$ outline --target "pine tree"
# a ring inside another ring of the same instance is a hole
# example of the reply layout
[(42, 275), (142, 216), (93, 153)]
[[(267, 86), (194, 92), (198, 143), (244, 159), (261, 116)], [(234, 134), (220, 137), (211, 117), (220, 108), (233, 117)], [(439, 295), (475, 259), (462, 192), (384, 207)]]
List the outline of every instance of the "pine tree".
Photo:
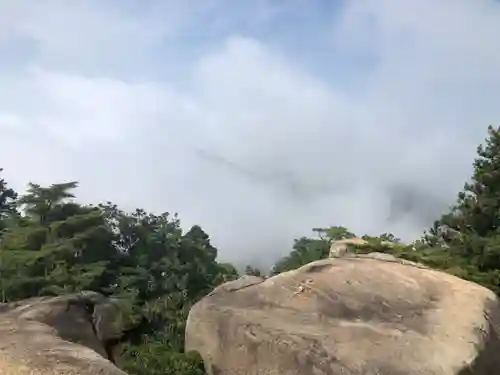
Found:
[[(29, 182), (27, 192), (17, 201), (27, 216), (36, 218), (42, 226), (48, 224), (51, 220), (49, 215), (57, 213), (56, 209), (61, 207), (62, 203), (68, 198), (74, 198), (74, 195), (70, 191), (78, 186), (78, 182), (72, 181), (72, 182), (53, 184), (48, 187), (43, 187), (38, 184), (30, 183)], [(53, 221), (56, 218), (52, 218)]]
[[(16, 206), (16, 202), (18, 197), (17, 193), (11, 188), (9, 188), (7, 182), (2, 178), (0, 178), (0, 239), (2, 236), (2, 232), (6, 229), (9, 220), (12, 216), (17, 214)], [(0, 173), (4, 170), (0, 167)]]
[[(475, 267), (480, 274), (488, 274), (492, 281), (496, 278), (495, 274), (500, 271), (500, 128), (488, 126), (488, 136), (483, 144), (479, 145), (477, 149), (477, 156), (473, 164), (473, 172), (471, 180), (465, 184), (463, 189), (458, 195), (457, 201), (450, 211), (436, 221), (425, 237), (428, 244), (445, 248), (449, 259), (450, 255), (456, 258), (456, 263), (462, 263), (464, 267)], [(495, 284), (489, 287), (496, 288)], [(493, 281), (496, 285), (499, 282)]]
[(6, 233), (0, 245), (3, 263), (2, 275), (3, 285), (12, 285), (4, 290), (5, 298), (21, 298), (26, 295), (57, 294), (86, 289), (102, 290), (102, 280), (106, 275), (107, 265), (116, 252), (112, 244), (112, 235), (107, 228), (104, 215), (98, 208), (82, 206), (65, 200), (75, 197), (71, 192), (77, 185), (76, 181), (44, 187), (30, 182), (27, 193), (19, 198), (18, 203), (23, 209), (24, 215)]

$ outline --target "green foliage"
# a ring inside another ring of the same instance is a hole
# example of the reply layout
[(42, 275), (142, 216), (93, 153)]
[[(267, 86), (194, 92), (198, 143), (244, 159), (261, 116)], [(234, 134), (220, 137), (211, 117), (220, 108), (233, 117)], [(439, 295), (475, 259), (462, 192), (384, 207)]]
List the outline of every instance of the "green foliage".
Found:
[(271, 271), (272, 276), (286, 271), (295, 269), (310, 262), (326, 258), (329, 254), (330, 246), (332, 241), (355, 237), (354, 233), (350, 232), (345, 227), (333, 226), (335, 227), (323, 228), (314, 228), (313, 230), (316, 234), (316, 236), (312, 238), (302, 237), (294, 241), (293, 249), (291, 253), (280, 260), (275, 264)]
[(455, 269), (462, 277), (479, 282), (498, 293), (500, 292), (500, 280), (498, 276), (500, 268), (500, 130), (489, 125), (488, 130), (488, 136), (484, 143), (477, 148), (477, 156), (473, 164), (473, 172), (471, 180), (465, 184), (463, 190), (458, 194), (456, 203), (451, 207), (450, 211), (444, 214), (439, 218), (425, 235), (424, 239), (428, 245), (443, 249), (441, 253), (446, 254), (448, 264), (453, 263)]
[[(0, 245), (0, 296), (2, 303), (35, 296), (59, 294), (84, 290), (94, 290), (119, 300), (123, 310), (120, 325), (127, 327), (125, 349), (121, 363), (132, 374), (140, 375), (171, 374), (204, 374), (203, 361), (194, 353), (184, 353), (184, 334), (187, 315), (192, 305), (219, 284), (239, 277), (233, 265), (216, 263), (217, 251), (211, 244), (209, 236), (198, 225), (183, 233), (177, 215), (153, 215), (139, 209), (129, 214), (110, 203), (93, 206), (86, 206), (74, 203), (72, 190), (78, 186), (76, 182), (56, 184), (46, 187), (30, 183), (26, 193), (17, 199), (17, 195), (8, 189), (4, 181), (0, 179), (0, 206), (7, 219)], [(21, 215), (17, 214), (16, 205), (23, 211)]]
[[(16, 206), (17, 194), (13, 189), (9, 188), (7, 182), (2, 178), (0, 178), (0, 240), (2, 237), (2, 235), (9, 223), (9, 219), (10, 219), (17, 214)], [(0, 167), (0, 173), (4, 170)]]
[(124, 370), (131, 374), (151, 374), (174, 375), (202, 375), (206, 374), (202, 359), (198, 353), (193, 352), (185, 353), (181, 353), (173, 351), (169, 351), (165, 352), (165, 345), (160, 341), (154, 341), (136, 350), (131, 350), (130, 354), (133, 359), (124, 366)]

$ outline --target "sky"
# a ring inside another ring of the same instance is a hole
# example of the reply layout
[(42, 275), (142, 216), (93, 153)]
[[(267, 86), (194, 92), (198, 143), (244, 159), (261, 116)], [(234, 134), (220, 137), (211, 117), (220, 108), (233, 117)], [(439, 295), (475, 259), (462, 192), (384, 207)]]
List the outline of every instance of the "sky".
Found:
[(141, 207), (154, 212), (178, 212), (183, 226), (198, 224), (206, 230), (219, 250), (221, 260), (266, 267), (290, 251), (294, 238), (311, 234), (311, 228), (342, 224), (360, 235), (391, 232), (408, 241), (418, 236), (449, 205), (470, 175), (477, 145), (485, 139), (488, 124), (499, 125), (500, 116), (500, 3), (492, 0), (285, 0), (74, 0), (0, 0), (0, 165), (9, 184), (22, 192), (29, 181), (45, 184), (74, 180), (81, 182), (76, 196), (83, 202), (112, 201), (127, 209)]

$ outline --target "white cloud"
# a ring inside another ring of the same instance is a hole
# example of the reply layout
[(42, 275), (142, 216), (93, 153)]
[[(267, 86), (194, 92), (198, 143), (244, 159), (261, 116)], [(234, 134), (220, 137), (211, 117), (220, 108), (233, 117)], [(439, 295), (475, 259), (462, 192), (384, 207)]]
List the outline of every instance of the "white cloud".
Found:
[(71, 58), (92, 59), (98, 58), (103, 54), (109, 59), (113, 53), (128, 51), (129, 57), (133, 58), (134, 51), (158, 40), (175, 34), (176, 24), (173, 20), (182, 15), (177, 11), (183, 9), (176, 6), (169, 7), (168, 12), (163, 13), (163, 22), (154, 17), (154, 8), (149, 12), (151, 6), (143, 6), (145, 13), (131, 6), (130, 12), (116, 6), (111, 2), (103, 2), (94, 0), (73, 2), (69, 3), (62, 0), (46, 0), (42, 2), (33, 2), (29, 0), (4, 0), (0, 5), (0, 31), (9, 38), (17, 37), (30, 39), (37, 44), (38, 51), (46, 58), (50, 56), (57, 59)]
[[(392, 231), (407, 238), (418, 233), (441, 205), (454, 200), (454, 194), (468, 176), (476, 144), (484, 138), (487, 124), (498, 122), (500, 91), (500, 53), (496, 45), (500, 31), (500, 7), (492, 1), (413, 1), (402, 3), (394, 0), (349, 2), (329, 27), (329, 46), (339, 57), (357, 55), (371, 56), (364, 70), (346, 69), (345, 74), (353, 78), (362, 72), (366, 79), (354, 92), (290, 59), (285, 49), (251, 35), (241, 36), (235, 24), (233, 32), (195, 47), (206, 52), (196, 60), (162, 58), (176, 55), (170, 42), (193, 26), (222, 29), (223, 12), (214, 21), (216, 26), (197, 22), (203, 10), (189, 11), (178, 1), (155, 1), (158, 10), (168, 8), (182, 20), (162, 23), (155, 12), (136, 13), (95, 2), (69, 4), (55, 0), (34, 7), (12, 2), (0, 3), (1, 46), (20, 36), (37, 41), (37, 50), (22, 57), (19, 67), (0, 68), (0, 129), (2, 141), (0, 159), (8, 178), (18, 187), (30, 180), (47, 183), (63, 179), (79, 179), (82, 185), (80, 194), (84, 200), (112, 200), (130, 207), (142, 206), (148, 209), (178, 211), (186, 223), (200, 223), (213, 237), (225, 260), (270, 263), (289, 249), (293, 237), (308, 233), (311, 227), (341, 224), (360, 232)], [(139, 77), (163, 76), (174, 65), (185, 65), (184, 74), (175, 81), (145, 79)], [(124, 59), (130, 59), (128, 79), (122, 72), (113, 75), (113, 65)], [(272, 22), (280, 9), (272, 8), (267, 18), (260, 2), (258, 23)], [(156, 64), (137, 57), (150, 53), (152, 44), (159, 48)]]
[(166, 114), (164, 106), (169, 99), (165, 90), (157, 85), (149, 83), (130, 84), (117, 80), (105, 78), (97, 78), (91, 79), (80, 76), (47, 71), (35, 71), (30, 78), (30, 85), (40, 94), (39, 98), (43, 102), (37, 104), (41, 111), (37, 114), (36, 121), (39, 126), (52, 132), (61, 137), (68, 142), (85, 142), (90, 140), (119, 141), (137, 131), (144, 131), (150, 125)]

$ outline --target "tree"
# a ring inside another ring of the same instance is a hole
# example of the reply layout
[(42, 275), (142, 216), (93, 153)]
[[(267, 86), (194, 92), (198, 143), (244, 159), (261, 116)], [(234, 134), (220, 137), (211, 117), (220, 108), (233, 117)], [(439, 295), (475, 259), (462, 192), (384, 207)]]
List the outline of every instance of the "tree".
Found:
[(249, 265), (248, 264), (245, 268), (244, 274), (248, 276), (253, 276), (262, 277), (262, 273), (260, 270)]
[(401, 243), (401, 239), (397, 238), (393, 233), (384, 233), (379, 236), (379, 238), (383, 241), (389, 241), (395, 243)]
[[(17, 214), (16, 208), (18, 195), (12, 188), (9, 188), (7, 182), (2, 178), (0, 178), (0, 239), (2, 235), (8, 224), (8, 219)], [(0, 167), (0, 173), (4, 170)]]
[(294, 240), (293, 249), (290, 254), (279, 260), (273, 267), (271, 271), (272, 276), (286, 271), (295, 269), (310, 262), (326, 258), (328, 255), (330, 247), (330, 240), (327, 238), (312, 238), (303, 237)]
[(329, 241), (340, 240), (351, 238), (355, 237), (355, 233), (351, 232), (346, 228), (342, 226), (334, 226), (327, 228), (313, 228), (313, 232), (317, 234), (320, 239), (325, 239)]
[(356, 235), (343, 226), (333, 226), (326, 228), (313, 228), (313, 232), (317, 235), (313, 238), (303, 237), (294, 240), (293, 248), (290, 254), (276, 262), (271, 271), (272, 275), (297, 268), (308, 263), (328, 257), (331, 244), (334, 241), (356, 237)]
[[(29, 183), (27, 191), (18, 201), (18, 205), (22, 207), (26, 215), (37, 219), (41, 225), (46, 225), (49, 220), (55, 220), (59, 212), (56, 208), (61, 206), (67, 198), (74, 198), (74, 195), (70, 191), (78, 186), (77, 182), (73, 181), (59, 184), (54, 184), (48, 187), (41, 187), (40, 185), (33, 183)], [(52, 213), (52, 218), (48, 216)]]
[[(198, 225), (183, 233), (179, 221), (175, 215), (171, 217), (168, 213), (157, 216), (138, 211), (130, 216), (113, 208), (114, 221), (121, 229), (120, 242), (129, 244), (124, 250), (128, 256), (120, 269), (115, 294), (133, 300), (142, 321), (141, 329), (136, 331), (126, 347), (125, 354), (126, 359), (125, 370), (138, 375), (165, 374), (201, 374), (204, 368), (201, 359), (192, 353), (184, 353), (184, 334), (187, 317), (192, 305), (220, 283), (228, 279), (234, 267), (226, 265), (219, 265), (216, 261), (217, 251), (211, 244), (208, 236)], [(126, 294), (130, 290), (136, 291), (134, 295)], [(124, 238), (124, 232), (132, 238)]]
[[(12, 299), (28, 297), (33, 295), (56, 294), (86, 289), (102, 291), (108, 263), (115, 257), (116, 251), (111, 242), (112, 234), (107, 229), (104, 216), (98, 208), (82, 206), (64, 199), (74, 197), (70, 190), (77, 186), (75, 182), (42, 187), (36, 184), (30, 184), (27, 194), (20, 197), (18, 202), (24, 209), (24, 216), (18, 219), (17, 223), (9, 228), (4, 237), (0, 247), (2, 254), (2, 273), (0, 277), (3, 281), (3, 289), (4, 299)], [(13, 274), (17, 275), (17, 280), (9, 275)]]
[[(462, 255), (474, 258), (476, 262), (481, 262), (487, 238), (495, 237), (500, 234), (500, 130), (488, 126), (488, 137), (483, 144), (479, 145), (477, 149), (478, 155), (473, 164), (473, 172), (471, 180), (465, 184), (463, 189), (458, 195), (456, 203), (449, 212), (440, 217), (429, 231), (427, 237), (431, 242), (437, 238), (443, 243), (449, 246), (453, 245), (458, 250), (457, 245), (462, 245)], [(477, 238), (472, 248), (471, 238)], [(499, 263), (491, 266), (498, 269)]]
[[(451, 207), (450, 211), (442, 215), (425, 234), (423, 239), (428, 245), (436, 249), (436, 254), (442, 254), (441, 259), (460, 268), (461, 276), (482, 283), (496, 291), (500, 291), (500, 156), (500, 129), (488, 126), (488, 136), (483, 144), (479, 145), (477, 149), (477, 156), (473, 163), (473, 172), (471, 180), (465, 184), (463, 190), (458, 193), (456, 203)], [(468, 272), (462, 272), (465, 268)]]

